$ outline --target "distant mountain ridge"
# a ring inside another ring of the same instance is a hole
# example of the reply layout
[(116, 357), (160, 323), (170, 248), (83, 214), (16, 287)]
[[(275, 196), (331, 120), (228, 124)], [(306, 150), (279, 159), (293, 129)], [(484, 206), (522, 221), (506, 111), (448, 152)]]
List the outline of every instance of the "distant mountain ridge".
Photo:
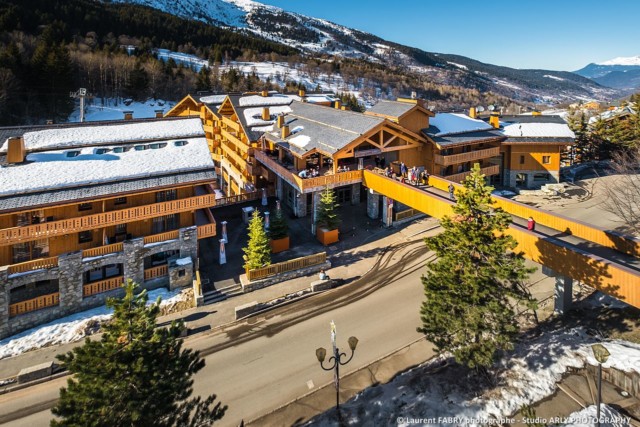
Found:
[(599, 63), (591, 63), (579, 70), (575, 71), (576, 74), (586, 77), (604, 86), (625, 90), (634, 90), (640, 88), (640, 56), (634, 56), (632, 57), (620, 57)]
[(599, 85), (592, 80), (572, 73), (544, 70), (522, 70), (486, 64), (463, 56), (433, 53), (391, 42), (369, 33), (353, 29), (324, 20), (286, 11), (280, 8), (249, 0), (102, 0), (111, 3), (126, 3), (144, 5), (185, 18), (199, 20), (213, 25), (228, 27), (293, 47), (310, 56), (336, 56), (346, 58), (359, 58), (382, 64), (405, 67), (407, 71), (423, 75), (437, 83), (479, 90), (485, 92), (489, 91), (515, 99), (532, 102), (556, 102), (578, 99), (609, 99), (618, 96), (618, 91)]

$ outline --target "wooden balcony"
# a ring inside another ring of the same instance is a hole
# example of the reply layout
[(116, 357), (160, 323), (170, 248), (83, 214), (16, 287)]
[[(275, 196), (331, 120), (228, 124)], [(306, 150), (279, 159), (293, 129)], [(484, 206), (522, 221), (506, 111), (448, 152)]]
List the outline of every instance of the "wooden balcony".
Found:
[(241, 167), (246, 164), (246, 161), (242, 156), (235, 152), (232, 148), (225, 144), (222, 144), (221, 147), (223, 151), (225, 156), (230, 158), (233, 159), (234, 163), (240, 167)]
[(233, 179), (236, 184), (239, 184), (244, 187), (244, 183), (246, 180), (241, 172), (231, 163), (227, 159), (223, 157), (220, 164), (223, 170)]
[(9, 305), (9, 316), (12, 317), (25, 313), (30, 312), (49, 307), (59, 305), (59, 292), (50, 294), (41, 296), (28, 300), (12, 304)]
[(85, 258), (101, 256), (106, 255), (111, 253), (115, 253), (123, 251), (124, 244), (122, 242), (98, 247), (85, 250), (82, 251), (82, 257)]
[(161, 265), (147, 269), (144, 270), (144, 279), (145, 281), (168, 275), (168, 264), (163, 264), (165, 265)]
[(217, 224), (213, 223), (211, 224), (201, 225), (197, 227), (197, 237), (198, 239), (202, 239), (216, 236), (216, 225)]
[(291, 185), (302, 193), (319, 191), (328, 186), (332, 188), (335, 187), (362, 182), (363, 171), (359, 170), (343, 172), (304, 179), (299, 177), (295, 172), (289, 170), (262, 151), (255, 151), (255, 158), (269, 169), (286, 181)]
[(124, 276), (119, 276), (88, 284), (83, 285), (83, 297), (85, 297), (109, 291), (121, 287), (124, 282)]
[(125, 209), (74, 218), (0, 230), (0, 246), (5, 246), (20, 242), (46, 238), (121, 224), (167, 215), (216, 206), (214, 194), (198, 196)]
[(156, 243), (165, 241), (178, 239), (179, 235), (179, 230), (174, 230), (166, 232), (147, 236), (144, 236), (143, 241), (144, 244)]
[(486, 149), (473, 151), (465, 153), (450, 155), (442, 155), (436, 154), (434, 157), (435, 163), (441, 165), (446, 166), (480, 160), (498, 156), (500, 155), (500, 147), (494, 147)]
[(253, 164), (247, 162), (246, 165), (246, 169), (249, 175), (258, 176), (262, 174), (262, 169), (259, 165)]
[(222, 155), (221, 154), (213, 153), (212, 155), (212, 159), (217, 162), (220, 162), (222, 157)]
[(239, 132), (241, 128), (239, 124), (233, 121), (227, 117), (223, 116), (222, 119), (222, 123), (227, 126), (234, 130), (234, 131)]
[[(247, 155), (251, 155), (253, 151), (251, 147), (243, 142), (237, 137), (233, 135), (227, 131), (223, 129), (221, 132), (222, 137), (233, 144), (237, 148)], [(222, 144), (223, 147), (226, 144)]]
[[(453, 182), (460, 183), (468, 176), (471, 174), (471, 170), (466, 172), (460, 173), (442, 177), (445, 179)], [(491, 165), (493, 166), (486, 167), (481, 169), (481, 173), (485, 175), (485, 176), (489, 176), (496, 175), (500, 173), (500, 169), (499, 165)]]
[(58, 266), (58, 258), (56, 255), (55, 257), (43, 258), (20, 263), (11, 265), (8, 268), (8, 275), (25, 272), (56, 267)]

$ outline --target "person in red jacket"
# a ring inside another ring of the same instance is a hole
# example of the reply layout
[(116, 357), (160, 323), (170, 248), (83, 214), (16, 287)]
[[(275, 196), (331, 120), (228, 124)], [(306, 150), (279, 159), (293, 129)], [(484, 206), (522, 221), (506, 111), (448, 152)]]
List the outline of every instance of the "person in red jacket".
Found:
[(531, 231), (535, 231), (535, 226), (536, 224), (534, 219), (530, 216), (528, 219), (527, 226), (528, 230)]

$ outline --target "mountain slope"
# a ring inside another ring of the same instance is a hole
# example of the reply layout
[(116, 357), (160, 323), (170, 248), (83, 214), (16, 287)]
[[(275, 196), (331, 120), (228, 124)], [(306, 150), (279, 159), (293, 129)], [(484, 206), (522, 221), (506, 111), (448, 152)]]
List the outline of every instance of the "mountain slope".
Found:
[(640, 56), (622, 57), (599, 63), (592, 63), (581, 69), (574, 72), (579, 75), (589, 78), (602, 85), (620, 89), (635, 89), (640, 88)]
[(560, 101), (572, 99), (604, 99), (618, 96), (615, 90), (603, 87), (593, 81), (570, 73), (540, 70), (521, 70), (485, 64), (462, 56), (433, 53), (387, 41), (368, 33), (349, 28), (324, 20), (285, 11), (277, 7), (266, 5), (250, 0), (111, 0), (116, 3), (132, 3), (145, 5), (187, 18), (196, 19), (214, 25), (229, 27), (298, 49), (310, 56), (326, 55), (347, 58), (358, 58), (385, 65), (406, 67), (407, 71), (426, 76), (436, 83), (488, 91), (525, 101)]

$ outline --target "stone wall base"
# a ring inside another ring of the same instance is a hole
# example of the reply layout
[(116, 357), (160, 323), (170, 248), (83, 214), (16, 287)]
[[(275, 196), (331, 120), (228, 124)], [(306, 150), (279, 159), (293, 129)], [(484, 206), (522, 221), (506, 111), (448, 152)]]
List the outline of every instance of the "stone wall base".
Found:
[(270, 286), (274, 284), (295, 278), (309, 275), (310, 274), (316, 273), (323, 269), (326, 271), (332, 267), (330, 261), (326, 261), (325, 263), (312, 266), (305, 268), (292, 271), (273, 276), (268, 277), (264, 279), (250, 282), (247, 279), (246, 274), (242, 274), (240, 277), (243, 293), (253, 292), (252, 291)]

